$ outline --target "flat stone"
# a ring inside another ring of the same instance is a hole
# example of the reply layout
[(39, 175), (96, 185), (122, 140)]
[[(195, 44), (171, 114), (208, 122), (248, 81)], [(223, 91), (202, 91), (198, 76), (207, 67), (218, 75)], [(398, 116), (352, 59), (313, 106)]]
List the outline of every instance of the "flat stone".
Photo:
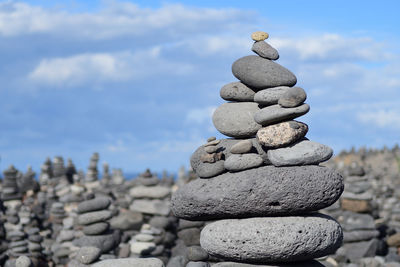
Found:
[(224, 160), (220, 160), (213, 163), (202, 163), (195, 171), (197, 175), (201, 178), (209, 178), (214, 177), (225, 172)]
[(261, 166), (263, 164), (263, 160), (260, 155), (253, 153), (250, 153), (246, 154), (232, 154), (226, 161), (225, 159), (224, 167), (228, 170), (232, 172), (236, 172), (245, 170)]
[(296, 121), (286, 121), (279, 123), (270, 125), (262, 128), (258, 130), (256, 137), (260, 144), (266, 147), (271, 148), (277, 148), (288, 145), (304, 137), (308, 131), (308, 127), (306, 124)]
[(343, 237), (341, 226), (335, 220), (328, 216), (320, 214), (311, 214), (307, 216), (271, 217), (255, 218), (222, 220), (211, 223), (204, 227), (201, 233), (201, 246), (211, 255), (223, 259), (243, 262), (256, 263), (285, 262), (292, 262), (312, 259), (332, 254), (341, 246)]
[(191, 261), (187, 263), (186, 267), (210, 267), (210, 264), (207, 262), (197, 262)]
[(214, 136), (210, 137), (207, 139), (207, 142), (211, 142), (216, 140), (216, 137)]
[(371, 204), (370, 201), (364, 200), (358, 200), (342, 198), (341, 201), (341, 207), (342, 209), (359, 213), (367, 213), (372, 211), (373, 209)]
[(202, 221), (190, 221), (183, 219), (179, 219), (178, 229), (180, 230), (190, 228), (200, 228), (205, 225), (203, 224), (206, 222)]
[(178, 238), (182, 240), (186, 246), (190, 246), (199, 245), (200, 243), (200, 229), (198, 228), (187, 228), (189, 229), (184, 229), (179, 231), (177, 234)]
[(253, 146), (253, 144), (251, 140), (242, 140), (232, 146), (230, 150), (231, 153), (234, 154), (242, 154), (249, 153), (251, 150)]
[(292, 87), (283, 94), (280, 98), (278, 102), (279, 105), (283, 107), (288, 108), (296, 107), (300, 105), (305, 101), (307, 96), (303, 88), (297, 87)]
[(207, 143), (203, 146), (205, 147), (210, 146), (215, 146), (219, 144), (220, 142), (220, 140), (217, 140), (216, 139), (209, 141), (207, 139)]
[(190, 261), (206, 261), (209, 257), (208, 253), (200, 246), (190, 246), (188, 249), (187, 256)]
[(162, 261), (156, 258), (126, 258), (124, 259), (113, 259), (105, 260), (92, 264), (92, 267), (117, 267), (115, 266), (122, 267), (133, 267), (131, 266), (140, 267), (164, 267), (164, 265)]
[(345, 258), (345, 260), (347, 259), (353, 262), (356, 260), (361, 259), (367, 257), (373, 257), (375, 256), (379, 241), (376, 239), (371, 239), (373, 240), (359, 242), (355, 242), (343, 244), (343, 246), (336, 253), (340, 255), (344, 254)]
[(326, 266), (317, 261), (313, 260), (311, 261), (303, 261), (298, 263), (280, 264), (276, 265), (276, 264), (269, 265), (261, 264), (263, 265), (257, 264), (252, 264), (233, 262), (220, 262), (213, 265), (213, 267), (326, 267)]
[(217, 151), (217, 147), (215, 146), (207, 146), (204, 148), (205, 152), (207, 152), (209, 154), (215, 153)]
[(252, 33), (251, 38), (255, 41), (263, 41), (267, 39), (268, 39), (269, 35), (268, 33), (261, 31), (257, 31)]
[(130, 196), (134, 197), (135, 198), (146, 198), (161, 199), (166, 197), (171, 193), (171, 189), (169, 187), (163, 186), (136, 186), (138, 187), (133, 187), (129, 192)]
[(76, 257), (76, 259), (80, 262), (84, 264), (90, 264), (94, 262), (99, 258), (101, 254), (101, 250), (99, 248), (95, 247), (81, 247), (78, 251)]
[(248, 87), (244, 84), (240, 82), (233, 82), (223, 86), (220, 91), (220, 95), (224, 100), (229, 101), (248, 102), (252, 102), (254, 99), (255, 91)]
[(255, 113), (254, 117), (254, 121), (259, 124), (263, 126), (267, 126), (276, 123), (284, 121), (293, 119), (301, 116), (307, 113), (310, 108), (308, 104), (303, 104), (297, 107), (291, 108), (284, 108), (279, 105), (273, 105), (265, 107)]
[(279, 86), (279, 87), (268, 88), (263, 90), (258, 91), (254, 96), (254, 102), (256, 102), (260, 104), (261, 105), (268, 106), (276, 104), (278, 104), (279, 99), (292, 87), (283, 86)]
[(113, 234), (106, 234), (108, 235), (103, 235), (83, 236), (74, 240), (73, 243), (75, 246), (82, 247), (88, 246), (91, 247), (96, 247), (100, 249), (102, 253), (105, 253), (112, 250), (113, 249), (118, 245), (119, 241), (118, 236)]
[(371, 215), (367, 214), (361, 214), (353, 212), (347, 211), (343, 211), (337, 219), (338, 221), (342, 226), (345, 231), (362, 230), (375, 230), (375, 224), (374, 219)]
[(272, 60), (276, 60), (279, 58), (279, 54), (277, 50), (270, 45), (264, 41), (258, 41), (254, 43), (251, 50), (261, 57)]
[(132, 242), (130, 248), (131, 253), (133, 253), (139, 255), (149, 255), (151, 251), (152, 251), (156, 248), (156, 244), (153, 242)]
[(132, 238), (135, 240), (139, 242), (150, 242), (154, 241), (155, 237), (153, 235), (149, 234), (140, 233), (136, 235)]
[(83, 227), (83, 233), (86, 235), (97, 235), (101, 234), (105, 232), (109, 229), (109, 223), (104, 222), (100, 222), (98, 223), (90, 224), (90, 225)]
[(232, 72), (235, 77), (248, 86), (254, 89), (263, 89), (272, 87), (283, 86), (288, 86), (290, 87), (296, 84), (297, 80), (294, 74), (284, 67), (280, 65), (273, 61), (257, 56), (252, 55), (243, 57), (234, 62), (232, 66)]
[(352, 242), (367, 241), (378, 237), (380, 233), (376, 230), (355, 230), (357, 231), (344, 232), (344, 240), (343, 240), (345, 243)]
[(236, 173), (226, 173), (210, 179), (197, 179), (179, 188), (172, 196), (172, 211), (179, 218), (190, 220), (207, 220), (242, 217), (277, 216), (301, 214), (322, 209), (331, 205), (337, 200), (343, 191), (343, 179), (340, 174), (326, 167), (316, 166), (282, 167), (265, 166)]
[(116, 229), (124, 231), (133, 230), (139, 230), (143, 223), (143, 217), (142, 213), (128, 210), (123, 210), (125, 211), (121, 212), (110, 220), (110, 224), (113, 229)]
[(239, 102), (237, 103), (225, 103), (218, 107), (215, 111), (212, 118), (214, 125), (218, 131), (225, 135), (230, 137), (241, 138), (245, 138), (254, 136), (256, 134), (257, 130), (261, 128), (261, 125), (255, 122), (254, 117), (260, 110), (257, 103), (251, 102)]
[(160, 215), (166, 216), (169, 215), (170, 211), (170, 206), (169, 201), (162, 201), (157, 199), (153, 200), (144, 200), (136, 199), (138, 200), (134, 200), (130, 207), (130, 210), (147, 214)]
[(78, 216), (78, 224), (83, 225), (87, 225), (99, 222), (103, 222), (111, 218), (113, 216), (112, 215), (111, 211), (105, 210), (101, 210), (103, 211), (97, 211), (85, 213)]
[(85, 201), (79, 204), (77, 209), (78, 213), (84, 213), (94, 211), (103, 210), (108, 208), (111, 203), (110, 199), (105, 197), (100, 197)]
[(290, 166), (309, 165), (318, 164), (327, 160), (331, 158), (333, 154), (333, 150), (329, 147), (319, 143), (307, 140), (302, 140), (298, 142), (287, 147), (280, 148), (272, 150), (268, 150), (268, 157), (271, 162), (274, 166)]

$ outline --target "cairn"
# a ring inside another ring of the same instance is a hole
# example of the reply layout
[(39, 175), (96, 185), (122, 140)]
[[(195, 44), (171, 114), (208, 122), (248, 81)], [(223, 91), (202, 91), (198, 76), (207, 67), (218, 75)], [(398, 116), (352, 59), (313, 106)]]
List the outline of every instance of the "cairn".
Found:
[[(246, 56), (237, 60), (232, 67), (232, 72), (240, 81), (225, 85), (220, 92), (221, 97), (229, 102), (221, 105), (213, 114), (213, 122), (218, 132), (233, 138), (217, 140), (212, 137), (192, 154), (191, 165), (199, 178), (180, 188), (172, 197), (172, 210), (177, 217), (192, 221), (217, 220), (206, 225), (201, 232), (200, 239), (201, 247), (210, 255), (231, 263), (218, 263), (212, 266), (239, 266), (243, 263), (255, 264), (294, 264), (298, 266), (321, 266), (314, 259), (334, 253), (341, 245), (343, 236), (341, 227), (332, 217), (315, 212), (333, 204), (340, 196), (344, 187), (341, 175), (328, 168), (318, 164), (331, 158), (333, 151), (329, 147), (304, 138), (308, 130), (307, 124), (293, 120), (307, 113), (310, 107), (304, 103), (307, 94), (301, 87), (293, 87), (297, 81), (296, 77), (288, 70), (275, 62), (279, 57), (278, 51), (265, 42), (269, 34), (262, 32), (256, 32), (251, 36), (255, 42), (252, 49), (257, 55)], [(196, 266), (206, 266), (206, 263), (199, 261)]]

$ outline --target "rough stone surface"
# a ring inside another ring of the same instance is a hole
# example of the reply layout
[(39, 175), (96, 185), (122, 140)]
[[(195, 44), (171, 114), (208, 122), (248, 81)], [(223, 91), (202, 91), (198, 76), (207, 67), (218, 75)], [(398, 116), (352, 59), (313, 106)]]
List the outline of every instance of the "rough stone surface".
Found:
[(251, 50), (261, 57), (272, 60), (276, 60), (279, 58), (279, 54), (277, 50), (270, 45), (264, 41), (258, 41), (254, 43)]
[(268, 39), (269, 35), (268, 33), (261, 31), (257, 31), (252, 33), (251, 38), (255, 41), (263, 41), (267, 39)]
[(202, 229), (200, 242), (203, 248), (211, 255), (229, 260), (244, 262), (257, 262), (261, 263), (278, 262), (292, 262), (312, 259), (334, 253), (341, 246), (343, 237), (342, 230), (339, 224), (333, 219), (328, 216), (320, 214), (314, 214), (303, 217), (298, 216), (280, 217), (271, 217), (242, 219), (220, 220), (207, 225)]
[(108, 207), (111, 203), (110, 199), (105, 197), (100, 197), (96, 198), (93, 198), (95, 199), (85, 201), (79, 204), (77, 209), (78, 213), (83, 213), (100, 210), (107, 209)]
[(283, 86), (279, 86), (279, 87), (268, 88), (263, 90), (258, 91), (254, 96), (254, 102), (256, 102), (264, 106), (269, 106), (271, 105), (278, 104), (279, 99), (292, 87)]
[(102, 222), (107, 220), (111, 218), (112, 217), (112, 213), (110, 211), (106, 210), (101, 210), (103, 211), (97, 211), (85, 213), (78, 216), (78, 224), (83, 225), (87, 225), (92, 224), (98, 222)]
[(242, 154), (250, 152), (253, 146), (253, 145), (251, 140), (242, 140), (232, 146), (230, 150), (231, 153), (234, 154)]
[(255, 122), (264, 126), (270, 125), (275, 123), (280, 122), (287, 120), (291, 120), (307, 113), (310, 108), (308, 104), (303, 104), (297, 107), (291, 108), (284, 108), (279, 105), (274, 105), (268, 106), (262, 109), (255, 113), (254, 118)]
[(309, 165), (318, 164), (327, 160), (331, 158), (333, 154), (333, 150), (329, 147), (325, 145), (315, 142), (307, 140), (302, 140), (298, 142), (287, 147), (280, 148), (272, 150), (268, 150), (268, 157), (271, 162), (274, 166), (290, 166)]
[(251, 102), (241, 102), (239, 103), (225, 103), (218, 107), (214, 113), (212, 118), (214, 125), (218, 131), (225, 135), (230, 137), (243, 138), (251, 137), (255, 136), (257, 130), (261, 128), (261, 126), (253, 120), (256, 113), (260, 111), (257, 103)]
[(233, 82), (223, 86), (220, 91), (220, 95), (224, 100), (229, 101), (237, 101), (241, 102), (243, 101), (248, 102), (252, 102), (254, 99), (255, 91), (240, 82)]
[(130, 207), (130, 210), (147, 214), (160, 215), (167, 216), (170, 212), (169, 201), (162, 201), (157, 199), (153, 200), (145, 200), (137, 199), (139, 200), (134, 200)]
[(254, 89), (263, 89), (272, 87), (283, 86), (292, 86), (296, 84), (297, 80), (294, 74), (287, 69), (280, 65), (270, 60), (257, 56), (246, 56), (239, 59), (233, 63), (232, 68), (233, 75), (246, 85)]
[(256, 136), (261, 145), (270, 148), (276, 148), (288, 145), (304, 137), (308, 131), (308, 126), (303, 123), (295, 121), (287, 121), (285, 122), (279, 123), (267, 126), (262, 128), (258, 131)]
[(100, 256), (101, 255), (101, 251), (99, 248), (95, 247), (81, 247), (78, 251), (76, 257), (76, 259), (80, 262), (84, 264), (90, 264), (97, 260)]
[(224, 172), (225, 171), (224, 162), (223, 160), (220, 160), (214, 163), (205, 163), (203, 162), (195, 171), (197, 175), (201, 178), (210, 178), (218, 175)]
[(164, 265), (162, 261), (156, 258), (127, 258), (123, 259), (113, 259), (105, 260), (92, 264), (92, 267), (133, 267), (131, 266), (140, 267), (164, 267)]
[(302, 214), (308, 212), (318, 210), (331, 205), (338, 199), (343, 190), (343, 179), (340, 174), (328, 168), (319, 166), (280, 167), (266, 166), (235, 173), (226, 173), (207, 180), (197, 179), (185, 185), (172, 195), (172, 211), (177, 217), (189, 220), (209, 220), (225, 218), (271, 216)]
[(16, 267), (32, 267), (33, 265), (33, 264), (30, 258), (26, 256), (21, 256), (17, 258), (15, 264)]
[(299, 87), (292, 87), (284, 93), (280, 99), (279, 98), (278, 104), (282, 106), (287, 108), (296, 107), (300, 105), (305, 101), (307, 96), (306, 95), (305, 90)]
[(169, 187), (161, 186), (136, 186), (138, 187), (133, 187), (129, 192), (130, 195), (135, 198), (155, 198), (159, 199), (167, 197), (170, 194), (171, 190)]
[(224, 165), (226, 169), (232, 172), (236, 172), (245, 170), (261, 166), (263, 164), (263, 160), (260, 155), (253, 153), (250, 153), (246, 154), (233, 154), (229, 157), (225, 161)]

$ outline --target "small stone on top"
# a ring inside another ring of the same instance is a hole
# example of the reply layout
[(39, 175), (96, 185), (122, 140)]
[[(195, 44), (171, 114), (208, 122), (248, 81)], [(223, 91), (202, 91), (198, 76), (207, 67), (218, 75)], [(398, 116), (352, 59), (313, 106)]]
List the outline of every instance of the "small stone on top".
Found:
[(253, 33), (252, 32), (251, 38), (255, 41), (263, 41), (267, 39), (268, 39), (269, 35), (268, 33), (261, 31), (257, 31)]

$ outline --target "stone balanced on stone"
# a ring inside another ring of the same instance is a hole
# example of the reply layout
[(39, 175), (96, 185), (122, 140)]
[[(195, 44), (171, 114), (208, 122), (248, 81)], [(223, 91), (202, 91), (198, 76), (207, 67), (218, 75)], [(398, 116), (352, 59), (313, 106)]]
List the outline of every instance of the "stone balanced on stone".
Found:
[(177, 217), (189, 220), (218, 220), (207, 225), (201, 232), (200, 244), (211, 255), (224, 260), (231, 261), (230, 265), (219, 263), (213, 266), (243, 266), (238, 263), (274, 264), (297, 263), (302, 266), (321, 266), (313, 259), (333, 253), (340, 247), (343, 237), (341, 226), (332, 218), (315, 212), (333, 204), (340, 196), (344, 188), (342, 175), (318, 164), (332, 157), (332, 149), (324, 145), (305, 139), (308, 128), (306, 124), (292, 120), (309, 112), (309, 105), (304, 103), (307, 95), (301, 87), (294, 87), (298, 79), (288, 70), (274, 61), (279, 58), (278, 51), (264, 41), (269, 35), (258, 33), (251, 35), (255, 41), (252, 49), (257, 55), (246, 56), (237, 60), (232, 67), (232, 72), (240, 81), (225, 85), (220, 92), (221, 97), (229, 102), (221, 105), (213, 114), (213, 122), (217, 130), (223, 134), (234, 138), (217, 140), (210, 138), (207, 143), (196, 150), (191, 159), (192, 168), (201, 179), (197, 179), (180, 188), (172, 197), (172, 210)]

